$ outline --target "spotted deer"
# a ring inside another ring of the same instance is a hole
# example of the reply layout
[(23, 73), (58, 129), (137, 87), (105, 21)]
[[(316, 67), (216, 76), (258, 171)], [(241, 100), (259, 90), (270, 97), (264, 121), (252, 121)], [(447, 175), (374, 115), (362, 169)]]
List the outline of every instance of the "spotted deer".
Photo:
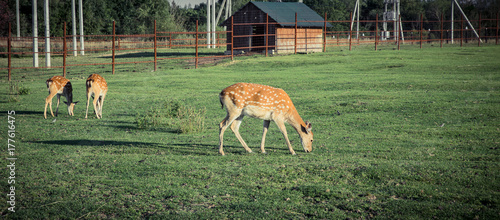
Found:
[[(54, 117), (58, 114), (58, 109), (60, 101), (60, 96), (66, 97), (67, 102), (63, 102), (68, 105), (68, 114), (73, 117), (74, 113), (74, 107), (79, 102), (73, 102), (72, 91), (72, 86), (69, 80), (61, 76), (55, 76), (45, 81), (49, 92), (49, 94), (45, 101), (44, 118), (47, 119), (46, 111), (47, 113), (47, 107), (49, 104), (51, 115)], [(57, 103), (56, 112), (55, 116), (52, 110), (52, 98), (57, 95)]]
[(87, 78), (86, 85), (87, 103), (86, 110), (86, 114), (85, 119), (87, 119), (88, 111), (89, 104), (91, 96), (93, 96), (93, 102), (94, 110), (98, 119), (102, 118), (102, 110), (103, 104), (108, 88), (107, 84), (104, 78), (101, 76), (97, 74), (92, 74)]
[(308, 121), (304, 122), (300, 116), (291, 100), (284, 90), (264, 85), (245, 83), (237, 83), (226, 88), (220, 92), (219, 96), (222, 108), (226, 107), (227, 115), (220, 124), (219, 139), (219, 153), (225, 155), (223, 149), (223, 136), (225, 131), (229, 125), (239, 141), (247, 152), (252, 153), (252, 151), (247, 145), (240, 135), (239, 130), (240, 125), (244, 116), (248, 116), (264, 120), (263, 127), (263, 132), (261, 144), (261, 152), (266, 153), (264, 148), (266, 135), (271, 120), (274, 121), (282, 133), (291, 154), (296, 155), (288, 138), (285, 122), (291, 125), (298, 132), (304, 151), (308, 152), (312, 151), (313, 134), (311, 130), (312, 126)]

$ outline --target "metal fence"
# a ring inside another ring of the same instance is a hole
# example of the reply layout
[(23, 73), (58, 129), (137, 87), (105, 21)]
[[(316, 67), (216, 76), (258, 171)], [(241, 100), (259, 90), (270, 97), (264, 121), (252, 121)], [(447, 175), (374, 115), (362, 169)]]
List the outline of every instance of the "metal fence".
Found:
[[(286, 49), (282, 49), (277, 53), (299, 53), (310, 48), (314, 48), (316, 52), (325, 51), (329, 48), (340, 47), (348, 47), (351, 51), (353, 46), (364, 45), (372, 45), (375, 51), (382, 45), (389, 45), (401, 49), (400, 45), (418, 45), (421, 49), (424, 44), (437, 44), (441, 47), (453, 44), (476, 44), (481, 47), (481, 43), (498, 44), (499, 38), (499, 17), (497, 13), (496, 18), (481, 18), (470, 21), (474, 29), (468, 26), (463, 18), (453, 21), (445, 20), (441, 17), (440, 21), (424, 21), (422, 15), (419, 21), (392, 20), (388, 21), (378, 20), (378, 14), (376, 19), (360, 21), (360, 29), (354, 28), (352, 19), (341, 21), (316, 21), (325, 25), (322, 29), (311, 32), (302, 29), (296, 25), (301, 22), (296, 20), (293, 28), (283, 31), (270, 30), (270, 26), (280, 26), (268, 20), (264, 23), (231, 23), (227, 31), (216, 32), (217, 36), (215, 43), (209, 43), (206, 38), (208, 32), (200, 32), (196, 22), (196, 30), (191, 32), (180, 32), (158, 31), (154, 22), (154, 30), (152, 34), (132, 35), (121, 35), (115, 33), (115, 25), (113, 21), (113, 33), (108, 35), (67, 35), (66, 24), (63, 24), (63, 36), (57, 37), (50, 37), (50, 51), (46, 51), (46, 37), (12, 37), (9, 23), (9, 36), (0, 38), (0, 70), (7, 70), (7, 77), (10, 82), (12, 70), (21, 69), (44, 68), (62, 68), (62, 76), (66, 76), (67, 68), (78, 66), (99, 65), (111, 66), (114, 75), (116, 65), (135, 63), (151, 63), (155, 72), (161, 60), (188, 60), (190, 64), (197, 68), (201, 60), (210, 60), (233, 59), (235, 54), (241, 54), (241, 51), (254, 52), (260, 52), (268, 56), (269, 52), (274, 53), (278, 46), (272, 42), (282, 41), (287, 43)], [(252, 27), (252, 31), (245, 35), (233, 36), (232, 31), (239, 26)], [(239, 38), (247, 38), (252, 43), (245, 46), (239, 46), (231, 44)], [(86, 58), (93, 54), (99, 54), (99, 59), (68, 59), (79, 55)], [(45, 65), (39, 65), (39, 56), (45, 58)], [(39, 43), (36, 52), (33, 47), (35, 38)], [(130, 53), (136, 54), (133, 60), (126, 59)], [(210, 52), (215, 47), (228, 50)], [(84, 38), (85, 46), (76, 39)], [(380, 26), (387, 27), (389, 23), (388, 29), (384, 30)], [(32, 55), (33, 63), (29, 62)], [(200, 48), (205, 52), (200, 54)]]

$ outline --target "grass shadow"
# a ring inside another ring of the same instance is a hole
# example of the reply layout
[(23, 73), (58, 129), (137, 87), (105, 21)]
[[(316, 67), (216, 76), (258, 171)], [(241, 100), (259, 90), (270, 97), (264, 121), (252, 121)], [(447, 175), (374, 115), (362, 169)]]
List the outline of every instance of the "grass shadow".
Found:
[(16, 111), (16, 115), (21, 114), (29, 115), (36, 114), (43, 114), (43, 112), (41, 111)]
[(171, 143), (167, 144), (161, 143), (140, 142), (132, 141), (121, 141), (99, 140), (95, 140), (77, 139), (75, 140), (61, 140), (39, 141), (29, 141), (32, 143), (66, 146), (92, 147), (101, 146), (121, 146), (132, 147), (151, 148), (155, 148), (168, 149), (169, 153), (173, 153), (177, 155), (198, 155), (203, 156), (216, 155), (218, 147), (219, 146), (207, 144), (197, 144), (179, 143), (181, 144)]
[[(115, 55), (115, 58), (135, 58), (154, 57), (154, 52), (132, 52), (130, 53)], [(192, 57), (196, 56), (194, 50), (192, 53), (182, 52), (173, 52), (169, 53), (161, 52), (157, 53), (157, 57)], [(217, 56), (224, 55), (223, 53), (219, 52), (199, 52), (198, 55), (199, 57), (208, 56)], [(113, 57), (111, 56), (101, 56), (103, 57), (98, 57), (101, 58), (109, 59)]]
[(123, 141), (119, 141), (97, 140), (92, 140), (78, 139), (76, 140), (62, 140), (40, 141), (31, 141), (34, 143), (47, 144), (56, 145), (60, 145), (81, 146), (98, 146), (119, 145), (125, 145), (138, 146), (142, 146), (151, 145), (158, 146), (158, 144), (154, 143), (143, 142)]
[(104, 126), (115, 128), (121, 130), (128, 131), (132, 130), (139, 131), (150, 131), (161, 132), (165, 133), (178, 134), (182, 133), (179, 129), (167, 128), (144, 128), (146, 129), (137, 128), (137, 126), (136, 125), (131, 123), (127, 125), (126, 126), (124, 122), (123, 125), (106, 125)]

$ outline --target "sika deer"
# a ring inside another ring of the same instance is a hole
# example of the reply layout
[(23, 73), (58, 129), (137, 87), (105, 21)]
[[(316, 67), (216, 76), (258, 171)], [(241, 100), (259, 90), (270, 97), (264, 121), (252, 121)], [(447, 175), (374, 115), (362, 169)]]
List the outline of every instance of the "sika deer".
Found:
[(86, 110), (86, 114), (85, 119), (87, 119), (90, 97), (93, 95), (94, 100), (93, 101), (94, 110), (98, 119), (102, 118), (102, 110), (104, 99), (106, 95), (108, 88), (107, 84), (104, 78), (101, 76), (97, 74), (91, 74), (88, 78), (86, 82), (87, 105)]
[(313, 134), (311, 130), (312, 128), (311, 124), (302, 120), (288, 95), (281, 89), (268, 86), (248, 83), (237, 83), (222, 90), (219, 96), (222, 108), (226, 107), (227, 115), (220, 124), (219, 143), (219, 153), (225, 155), (223, 151), (223, 135), (228, 126), (231, 125), (231, 129), (234, 133), (247, 152), (251, 153), (252, 151), (243, 140), (239, 132), (239, 127), (244, 116), (248, 116), (264, 120), (263, 127), (263, 134), (261, 144), (261, 152), (266, 153), (264, 147), (266, 134), (271, 120), (274, 121), (282, 133), (291, 154), (296, 155), (293, 149), (288, 138), (286, 129), (285, 122), (289, 124), (296, 130), (300, 137), (303, 148), (306, 152), (312, 151)]
[[(55, 76), (45, 81), (50, 95), (45, 100), (44, 118), (46, 119), (47, 105), (49, 105), (51, 114), (54, 117), (58, 114), (58, 109), (60, 101), (60, 95), (66, 97), (67, 102), (63, 102), (68, 105), (68, 114), (73, 117), (74, 113), (74, 106), (79, 102), (73, 102), (72, 95), (72, 86), (70, 81), (62, 76)], [(55, 116), (52, 110), (52, 98), (57, 95), (57, 103), (56, 112)]]

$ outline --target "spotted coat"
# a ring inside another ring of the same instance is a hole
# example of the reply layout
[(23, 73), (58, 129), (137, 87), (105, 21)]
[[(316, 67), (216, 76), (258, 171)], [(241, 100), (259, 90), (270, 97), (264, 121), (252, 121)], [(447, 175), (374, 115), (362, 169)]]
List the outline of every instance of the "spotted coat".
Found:
[(227, 112), (227, 116), (220, 124), (220, 145), (219, 152), (224, 156), (223, 147), (223, 135), (226, 128), (231, 124), (231, 128), (244, 148), (249, 152), (251, 151), (241, 137), (238, 130), (244, 116), (248, 116), (264, 120), (264, 131), (261, 146), (261, 151), (265, 153), (264, 147), (265, 137), (270, 121), (274, 121), (280, 129), (283, 135), (291, 153), (295, 154), (288, 139), (286, 129), (284, 123), (290, 124), (298, 133), (305, 151), (310, 152), (312, 148), (313, 135), (311, 131), (311, 124), (302, 120), (290, 98), (284, 90), (265, 85), (254, 84), (250, 83), (238, 83), (225, 88), (220, 92), (219, 97), (222, 107), (226, 107)]

